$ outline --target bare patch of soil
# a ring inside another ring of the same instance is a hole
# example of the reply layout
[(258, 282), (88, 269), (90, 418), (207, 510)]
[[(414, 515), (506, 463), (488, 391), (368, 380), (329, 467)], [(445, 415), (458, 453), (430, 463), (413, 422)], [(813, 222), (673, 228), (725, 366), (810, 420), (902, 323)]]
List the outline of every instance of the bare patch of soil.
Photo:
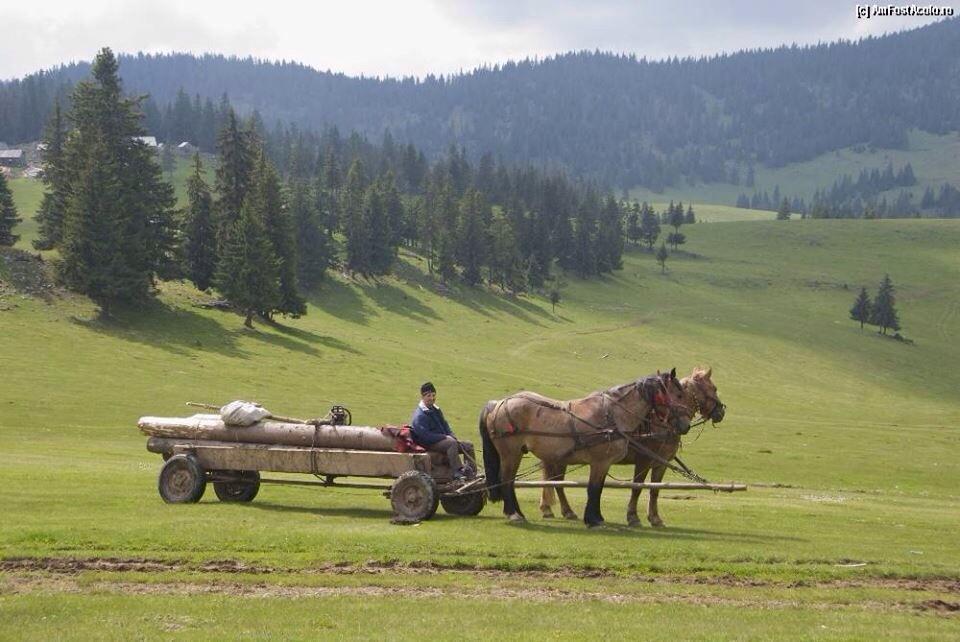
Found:
[(7, 309), (16, 305), (8, 301), (13, 294), (18, 294), (38, 297), (48, 302), (55, 297), (63, 295), (65, 291), (54, 283), (52, 276), (52, 269), (50, 263), (43, 260), (39, 254), (34, 254), (18, 249), (4, 249), (0, 254), (3, 278), (0, 278), (0, 307)]
[(154, 573), (167, 572), (222, 573), (255, 575), (276, 574), (333, 575), (393, 575), (468, 574), (473, 577), (495, 579), (595, 579), (611, 577), (626, 578), (638, 583), (719, 586), (746, 588), (764, 587), (783, 588), (872, 588), (935, 592), (960, 595), (960, 578), (882, 578), (870, 577), (850, 579), (782, 581), (739, 577), (731, 575), (650, 575), (623, 573), (597, 568), (562, 567), (555, 569), (507, 569), (487, 568), (465, 563), (447, 564), (429, 561), (414, 561), (408, 562), (371, 560), (361, 564), (349, 562), (328, 563), (305, 568), (281, 568), (253, 565), (237, 560), (217, 560), (201, 562), (139, 558), (9, 558), (0, 560), (0, 571), (12, 574), (37, 572), (65, 576), (77, 575), (83, 572), (131, 572)]

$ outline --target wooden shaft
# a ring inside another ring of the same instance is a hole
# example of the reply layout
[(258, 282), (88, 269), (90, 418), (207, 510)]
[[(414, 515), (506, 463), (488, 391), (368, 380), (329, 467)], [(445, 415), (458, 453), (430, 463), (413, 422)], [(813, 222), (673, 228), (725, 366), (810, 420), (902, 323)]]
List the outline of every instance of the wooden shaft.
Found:
[[(607, 480), (604, 484), (605, 488), (653, 489), (664, 490), (710, 490), (726, 492), (744, 491), (748, 488), (745, 484), (725, 483), (666, 482), (652, 482), (638, 483)], [(517, 487), (544, 488), (545, 487), (586, 488), (588, 483), (579, 481), (561, 480), (563, 481), (517, 481), (513, 484)]]

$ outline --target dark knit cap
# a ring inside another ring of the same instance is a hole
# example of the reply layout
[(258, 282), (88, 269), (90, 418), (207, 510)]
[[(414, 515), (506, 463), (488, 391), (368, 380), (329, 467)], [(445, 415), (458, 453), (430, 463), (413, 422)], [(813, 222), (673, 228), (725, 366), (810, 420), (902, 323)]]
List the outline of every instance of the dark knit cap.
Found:
[(420, 394), (423, 395), (429, 393), (436, 393), (436, 387), (429, 381), (422, 384), (420, 388)]

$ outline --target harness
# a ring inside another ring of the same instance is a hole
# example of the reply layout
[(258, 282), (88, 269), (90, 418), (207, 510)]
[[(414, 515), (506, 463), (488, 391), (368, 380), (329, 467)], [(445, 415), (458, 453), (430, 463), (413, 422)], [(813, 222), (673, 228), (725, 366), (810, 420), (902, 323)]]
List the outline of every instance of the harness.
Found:
[[(701, 483), (710, 483), (683, 463), (678, 457), (674, 457), (676, 465), (641, 443), (640, 439), (671, 439), (680, 437), (677, 430), (669, 428), (660, 432), (642, 431), (643, 426), (651, 427), (656, 424), (665, 425), (671, 412), (678, 408), (687, 407), (672, 402), (662, 380), (658, 379), (659, 389), (653, 394), (647, 415), (641, 416), (606, 391), (601, 391), (601, 411), (605, 419), (605, 426), (601, 426), (572, 412), (569, 407), (569, 402), (553, 403), (520, 392), (500, 400), (493, 410), (495, 423), (501, 410), (505, 413), (507, 421), (507, 431), (493, 433), (492, 438), (503, 438), (513, 436), (521, 433), (510, 411), (508, 402), (513, 399), (522, 399), (540, 407), (562, 412), (570, 417), (570, 434), (566, 435), (548, 431), (524, 429), (522, 434), (558, 438), (571, 438), (574, 444), (559, 459), (565, 459), (578, 450), (621, 439), (626, 440), (628, 448), (644, 455), (688, 479)], [(612, 414), (610, 403), (615, 404), (638, 420), (635, 430), (628, 432), (619, 427)], [(584, 433), (575, 429), (577, 421), (593, 429), (593, 433)], [(642, 383), (646, 380), (642, 379), (632, 384), (643, 399)], [(700, 409), (694, 395), (695, 413)], [(692, 426), (701, 424), (707, 420), (703, 419)], [(723, 404), (714, 399), (718, 407)], [(658, 408), (663, 408), (662, 412), (658, 412)]]

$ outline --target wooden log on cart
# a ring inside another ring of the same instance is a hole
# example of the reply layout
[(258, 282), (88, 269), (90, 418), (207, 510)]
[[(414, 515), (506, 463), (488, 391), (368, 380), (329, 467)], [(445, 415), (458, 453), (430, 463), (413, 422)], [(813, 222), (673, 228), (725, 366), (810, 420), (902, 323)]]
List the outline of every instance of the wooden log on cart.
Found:
[(261, 444), (245, 444), (217, 441), (151, 437), (147, 443), (147, 451), (169, 455), (189, 454), (207, 471), (221, 470), (263, 471), (348, 476), (395, 478), (410, 470), (431, 473), (431, 460), (427, 453), (405, 453), (327, 448), (316, 448)]
[[(650, 482), (638, 483), (609, 480), (604, 483), (605, 488), (653, 489), (664, 490), (711, 490), (725, 492), (747, 491), (746, 484), (727, 483), (666, 482)], [(557, 480), (553, 481), (515, 481), (515, 487), (522, 487), (541, 488), (548, 487), (560, 487), (587, 488), (587, 482), (567, 480)]]
[(289, 423), (267, 419), (246, 427), (225, 425), (218, 415), (198, 414), (187, 418), (141, 417), (137, 426), (143, 434), (152, 437), (215, 441), (285, 445), (303, 447), (312, 447), (393, 452), (395, 444), (393, 437), (383, 434), (377, 427), (324, 425), (316, 426), (307, 424)]

